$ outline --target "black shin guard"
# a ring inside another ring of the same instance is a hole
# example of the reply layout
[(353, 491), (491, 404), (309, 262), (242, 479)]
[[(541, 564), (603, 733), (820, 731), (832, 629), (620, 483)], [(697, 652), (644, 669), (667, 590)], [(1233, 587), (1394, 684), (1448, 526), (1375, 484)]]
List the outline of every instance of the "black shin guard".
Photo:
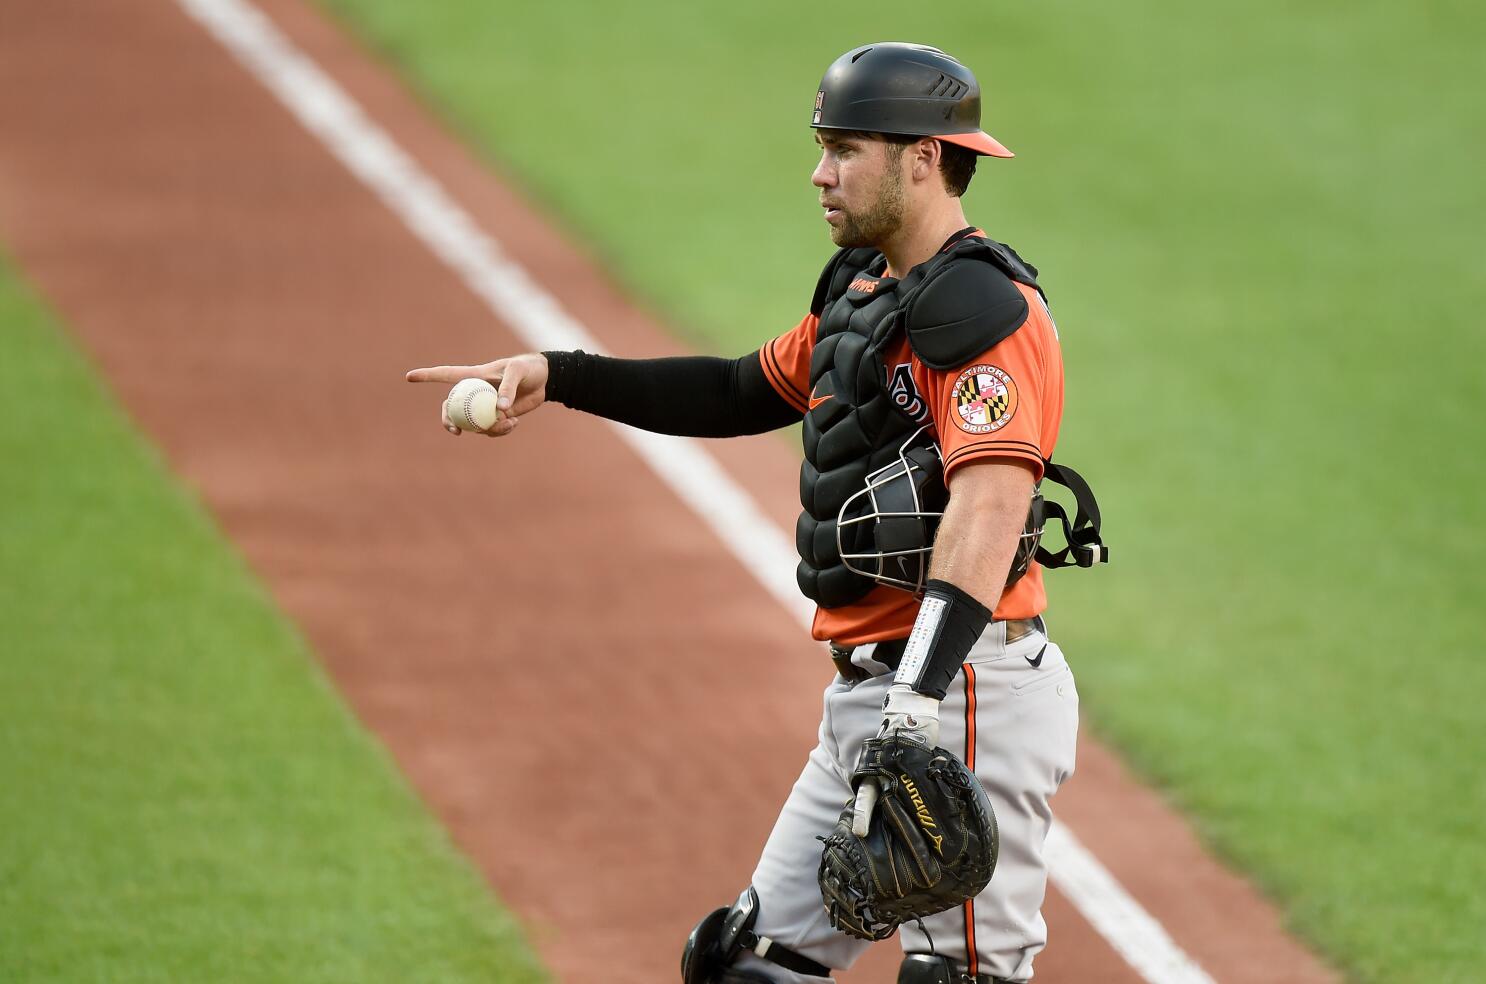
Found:
[(695, 927), (689, 937), (681, 961), (683, 984), (751, 984), (756, 981), (768, 984), (765, 980), (754, 975), (730, 969), (737, 956), (746, 951), (793, 972), (807, 976), (830, 977), (830, 969), (821, 964), (755, 933), (752, 928), (758, 917), (759, 898), (756, 890), (749, 886), (731, 908), (713, 910)]

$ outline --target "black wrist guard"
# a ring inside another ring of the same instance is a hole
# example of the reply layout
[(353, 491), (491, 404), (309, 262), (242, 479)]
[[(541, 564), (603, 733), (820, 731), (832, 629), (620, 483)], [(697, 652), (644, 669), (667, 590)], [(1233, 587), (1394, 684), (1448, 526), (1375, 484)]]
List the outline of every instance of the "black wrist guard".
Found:
[(945, 699), (948, 686), (958, 672), (967, 655), (993, 617), (991, 612), (967, 593), (949, 582), (935, 579), (928, 581), (920, 610), (906, 645), (894, 683), (906, 683), (919, 693), (938, 700)]

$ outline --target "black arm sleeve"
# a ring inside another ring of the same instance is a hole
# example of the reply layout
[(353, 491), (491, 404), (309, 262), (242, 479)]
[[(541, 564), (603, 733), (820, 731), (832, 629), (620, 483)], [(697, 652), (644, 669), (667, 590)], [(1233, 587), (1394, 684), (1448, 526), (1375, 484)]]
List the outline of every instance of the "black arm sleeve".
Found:
[(766, 432), (802, 420), (802, 414), (783, 399), (765, 379), (758, 351), (737, 359), (697, 356), (638, 360), (610, 358), (578, 351), (544, 352), (550, 366), (545, 398), (590, 413), (653, 432), (692, 437), (729, 437)]

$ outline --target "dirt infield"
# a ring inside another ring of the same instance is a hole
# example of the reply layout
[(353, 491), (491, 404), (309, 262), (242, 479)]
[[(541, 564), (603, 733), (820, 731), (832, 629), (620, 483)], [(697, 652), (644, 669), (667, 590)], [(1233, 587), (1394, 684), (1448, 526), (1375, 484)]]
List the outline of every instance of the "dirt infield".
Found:
[[(515, 337), (208, 36), (173, 5), (56, 1), (8, 7), (0, 61), (0, 239), (70, 324), (139, 423), (206, 503), (312, 644), (363, 721), (381, 736), (412, 783), (519, 916), (560, 980), (644, 984), (673, 979), (681, 940), (700, 913), (735, 896), (810, 745), (830, 667), (821, 652), (639, 460), (592, 419), (550, 408), (529, 419), (511, 441), (447, 437), (436, 424), (438, 393), (401, 382), (408, 366), (491, 357), (517, 349)], [(1281, 932), (1275, 915), (1248, 886), (1207, 859), (1183, 823), (1129, 778), (1106, 750), (1085, 741), (1078, 776), (1056, 802), (1060, 815), (1191, 956), (1220, 981), (1304, 982), (1334, 978)], [(586, 258), (432, 120), (389, 74), (298, 0), (273, 0), (262, 7), (551, 292), (619, 354), (675, 353), (679, 348)], [(1140, 980), (1059, 894), (1046, 909), (1053, 934), (1038, 980), (1123, 982)], [(770, 437), (714, 445), (725, 465), (786, 528), (793, 523), (796, 461), (782, 442)], [(886, 946), (844, 981), (890, 981), (897, 958)]]

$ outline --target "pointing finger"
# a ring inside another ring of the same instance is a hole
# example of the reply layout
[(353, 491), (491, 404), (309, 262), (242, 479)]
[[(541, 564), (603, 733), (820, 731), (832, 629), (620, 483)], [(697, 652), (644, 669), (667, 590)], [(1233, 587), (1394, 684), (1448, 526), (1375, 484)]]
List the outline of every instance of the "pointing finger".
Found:
[(457, 382), (466, 378), (482, 376), (485, 366), (438, 366), (414, 369), (406, 373), (405, 379), (409, 382)]

